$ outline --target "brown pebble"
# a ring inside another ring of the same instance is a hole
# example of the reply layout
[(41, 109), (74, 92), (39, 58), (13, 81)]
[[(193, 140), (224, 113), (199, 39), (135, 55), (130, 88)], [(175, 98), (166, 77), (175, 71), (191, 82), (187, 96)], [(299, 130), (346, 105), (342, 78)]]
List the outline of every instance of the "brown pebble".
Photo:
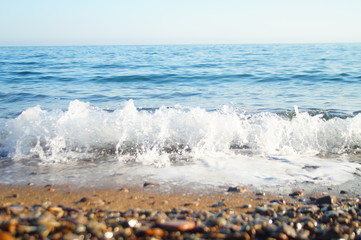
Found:
[(129, 189), (124, 187), (122, 188), (120, 188), (119, 191), (121, 192), (128, 193), (129, 191)]
[(251, 239), (250, 235), (246, 232), (242, 232), (240, 233), (235, 235), (236, 238), (242, 240), (250, 240)]
[(185, 207), (190, 206), (199, 206), (199, 202), (195, 201), (196, 202), (191, 202), (183, 204), (183, 206), (187, 206)]
[(82, 198), (78, 201), (75, 203), (83, 203), (87, 202), (88, 204), (95, 205), (105, 205), (105, 201), (98, 197), (94, 196), (92, 197), (84, 197)]
[(166, 200), (162, 200), (164, 201), (161, 201), (162, 206), (163, 205), (167, 205), (169, 202)]
[(163, 237), (165, 234), (164, 230), (163, 230), (159, 228), (150, 228), (148, 229), (147, 229), (143, 232), (148, 236)]
[(53, 212), (59, 212), (64, 210), (60, 207), (52, 206), (53, 207), (49, 207), (48, 210), (48, 211)]
[(15, 240), (15, 239), (10, 233), (6, 232), (0, 232), (0, 240)]
[(289, 239), (287, 235), (284, 233), (280, 233), (277, 235), (277, 239), (280, 240), (288, 240)]
[(159, 227), (170, 231), (186, 231), (193, 230), (195, 227), (195, 222), (191, 221), (181, 220), (172, 220), (168, 221), (161, 223), (158, 224)]
[(289, 196), (294, 197), (298, 197), (303, 196), (303, 192), (301, 191), (296, 191), (290, 194), (289, 195)]

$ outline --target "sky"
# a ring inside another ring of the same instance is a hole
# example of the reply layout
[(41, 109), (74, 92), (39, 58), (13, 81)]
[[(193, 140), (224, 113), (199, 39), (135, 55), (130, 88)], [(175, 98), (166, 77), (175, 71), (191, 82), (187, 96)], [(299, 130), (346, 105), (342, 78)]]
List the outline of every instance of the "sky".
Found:
[(265, 43), (318, 43), (361, 42), (361, 0), (56, 0), (0, 0), (0, 46), (98, 45), (169, 44), (232, 44)]

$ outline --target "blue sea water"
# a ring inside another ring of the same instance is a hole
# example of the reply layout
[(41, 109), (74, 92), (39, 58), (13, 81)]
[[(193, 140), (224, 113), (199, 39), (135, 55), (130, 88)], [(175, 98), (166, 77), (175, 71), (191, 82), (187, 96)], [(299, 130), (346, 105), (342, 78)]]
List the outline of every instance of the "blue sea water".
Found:
[[(229, 183), (264, 184), (313, 181), (317, 183), (340, 182), (348, 180), (361, 172), (359, 168), (361, 144), (361, 44), (271, 44), (267, 45), (181, 45), (159, 46), (87, 46), (65, 47), (0, 47), (0, 150), (1, 182), (35, 181), (46, 178), (61, 182), (78, 181), (78, 175), (85, 176), (90, 169), (98, 169), (97, 176), (115, 176), (126, 175), (131, 168), (134, 176), (119, 177), (119, 182), (146, 176), (167, 182), (172, 181), (179, 183), (185, 175), (190, 182), (198, 182), (207, 178), (210, 183), (218, 184)], [(70, 172), (78, 166), (77, 172)]]

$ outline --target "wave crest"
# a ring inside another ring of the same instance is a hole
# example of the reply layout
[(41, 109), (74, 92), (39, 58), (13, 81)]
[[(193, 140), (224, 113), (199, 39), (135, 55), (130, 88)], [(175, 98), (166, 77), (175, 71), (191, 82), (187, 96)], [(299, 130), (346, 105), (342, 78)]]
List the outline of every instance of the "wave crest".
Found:
[(15, 119), (4, 120), (3, 127), (0, 132), (1, 136), (0, 145), (2, 156), (9, 157), (14, 160), (25, 159), (35, 159), (45, 162), (53, 162), (77, 160), (117, 159), (121, 161), (133, 161), (148, 164), (162, 165), (174, 162), (202, 159), (213, 154), (282, 155), (301, 155), (356, 154), (360, 152), (361, 140), (361, 114), (351, 117), (326, 119), (319, 115), (311, 115), (306, 112), (295, 111), (292, 117), (288, 117), (269, 112), (248, 114), (228, 106), (222, 108), (216, 111), (208, 111), (202, 108), (164, 107), (151, 111), (137, 109), (131, 99), (123, 107), (111, 112), (102, 110), (87, 103), (76, 100), (70, 103), (66, 111), (57, 110), (49, 111), (42, 110), (39, 106), (27, 109)]

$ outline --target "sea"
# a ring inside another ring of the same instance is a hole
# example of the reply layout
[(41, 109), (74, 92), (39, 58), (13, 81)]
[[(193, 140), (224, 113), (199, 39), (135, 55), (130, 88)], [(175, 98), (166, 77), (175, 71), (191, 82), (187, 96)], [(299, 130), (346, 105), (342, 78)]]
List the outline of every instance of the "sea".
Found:
[(40, 47), (0, 47), (0, 184), (68, 184), (81, 187), (128, 186), (141, 186), (146, 181), (156, 182), (168, 190), (179, 187), (190, 189), (224, 188), (240, 185), (256, 189), (286, 191), (294, 189), (346, 189), (352, 192), (360, 192), (361, 160), (361, 44), (265, 44), (219, 45), (88, 46)]

